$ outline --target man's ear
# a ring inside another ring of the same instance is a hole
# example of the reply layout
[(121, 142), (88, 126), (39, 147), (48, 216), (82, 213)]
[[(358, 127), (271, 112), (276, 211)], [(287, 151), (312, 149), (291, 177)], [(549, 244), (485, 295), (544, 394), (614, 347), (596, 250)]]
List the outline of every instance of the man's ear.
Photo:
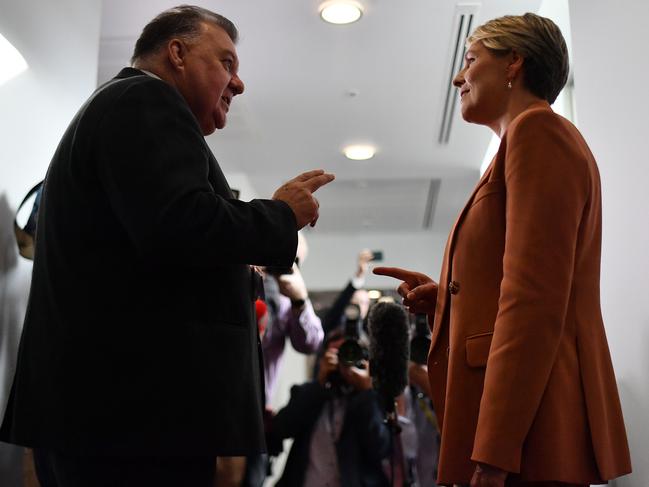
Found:
[(513, 50), (508, 54), (508, 59), (509, 63), (507, 69), (508, 79), (514, 79), (522, 75), (522, 71), (524, 59), (517, 51)]
[(185, 65), (185, 60), (188, 49), (185, 43), (180, 39), (175, 38), (168, 41), (167, 46), (167, 57), (171, 65), (175, 69), (180, 70), (184, 69)]

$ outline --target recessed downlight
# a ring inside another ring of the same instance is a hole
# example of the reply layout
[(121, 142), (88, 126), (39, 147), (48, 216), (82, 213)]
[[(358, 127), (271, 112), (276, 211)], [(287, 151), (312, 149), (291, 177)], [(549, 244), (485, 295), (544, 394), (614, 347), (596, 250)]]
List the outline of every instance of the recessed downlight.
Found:
[(323, 2), (320, 6), (320, 15), (323, 20), (329, 23), (336, 24), (348, 24), (358, 21), (361, 17), (363, 12), (363, 8), (358, 2), (351, 0), (330, 0)]
[(369, 145), (351, 145), (344, 148), (343, 151), (344, 155), (349, 159), (356, 160), (366, 160), (371, 158), (375, 155), (376, 151), (376, 147)]

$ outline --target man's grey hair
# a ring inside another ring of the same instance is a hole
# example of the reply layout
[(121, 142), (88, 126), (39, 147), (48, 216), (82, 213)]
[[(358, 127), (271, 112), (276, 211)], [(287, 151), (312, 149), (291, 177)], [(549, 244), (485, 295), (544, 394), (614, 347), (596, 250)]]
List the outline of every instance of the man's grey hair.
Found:
[(181, 5), (167, 10), (161, 13), (145, 26), (135, 45), (134, 51), (131, 60), (132, 65), (156, 52), (172, 38), (181, 38), (185, 40), (195, 39), (201, 35), (201, 23), (210, 23), (222, 28), (235, 44), (238, 39), (238, 31), (234, 24), (228, 19), (211, 11), (197, 6)]

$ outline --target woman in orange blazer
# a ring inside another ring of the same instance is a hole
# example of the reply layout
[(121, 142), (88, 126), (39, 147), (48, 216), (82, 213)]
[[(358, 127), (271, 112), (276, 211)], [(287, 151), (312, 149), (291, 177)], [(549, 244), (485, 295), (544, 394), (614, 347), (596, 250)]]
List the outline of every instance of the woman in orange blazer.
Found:
[(578, 486), (601, 482), (631, 472), (629, 453), (618, 394), (600, 310), (601, 195), (598, 169), (588, 146), (576, 128), (549, 108), (568, 79), (568, 58), (565, 42), (558, 27), (551, 21), (533, 14), (497, 18), (477, 28), (468, 41), (464, 67), (453, 82), (460, 92), (463, 119), (490, 127), (501, 139), (500, 148), (458, 218), (448, 240), (439, 285), (423, 274), (396, 268), (375, 268), (375, 273), (403, 279), (398, 291), (412, 312), (428, 312), (433, 333), (427, 368), (442, 435), (438, 483), (469, 485), (473, 487), (525, 486)]

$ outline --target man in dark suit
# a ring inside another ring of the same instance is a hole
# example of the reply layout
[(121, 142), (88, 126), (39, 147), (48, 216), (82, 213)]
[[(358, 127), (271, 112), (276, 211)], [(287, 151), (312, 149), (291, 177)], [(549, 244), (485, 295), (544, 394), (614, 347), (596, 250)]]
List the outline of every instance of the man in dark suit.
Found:
[(134, 49), (133, 64), (97, 90), (75, 116), (56, 151), (47, 174), (40, 211), (32, 286), (13, 388), (0, 434), (0, 439), (34, 448), (42, 487), (146, 486), (205, 487), (213, 481), (215, 455), (248, 455), (264, 450), (259, 342), (254, 316), (257, 281), (250, 265), (291, 265), (295, 256), (298, 229), (318, 219), (318, 204), (311, 193), (334, 178), (320, 170), (304, 173), (276, 190), (272, 200), (237, 201), (203, 137), (224, 126), (232, 99), (245, 89), (237, 74), (236, 29), (228, 19), (200, 8), (183, 6), (165, 11), (146, 26)]

